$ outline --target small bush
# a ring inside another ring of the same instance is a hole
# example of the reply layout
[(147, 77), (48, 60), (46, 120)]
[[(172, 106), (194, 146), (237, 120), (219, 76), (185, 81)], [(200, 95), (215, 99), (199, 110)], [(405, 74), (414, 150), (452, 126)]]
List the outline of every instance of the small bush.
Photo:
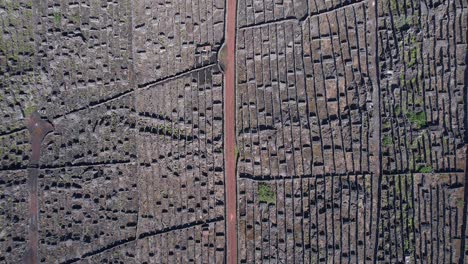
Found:
[(420, 168), (419, 168), (418, 172), (423, 173), (431, 173), (433, 172), (433, 168), (430, 166), (424, 166)]
[(34, 105), (29, 105), (25, 107), (24, 110), (24, 114), (26, 118), (30, 116), (31, 116), (32, 113), (36, 111), (37, 111), (37, 107)]
[(415, 125), (418, 129), (427, 125), (426, 121), (425, 112), (420, 112), (418, 113), (408, 113), (407, 116), (410, 122)]
[(54, 21), (56, 24), (60, 24), (62, 19), (62, 17), (61, 13), (57, 12), (55, 13), (54, 14)]
[(387, 147), (391, 145), (392, 145), (393, 142), (391, 137), (387, 135), (387, 136), (384, 137), (382, 141), (383, 146)]
[(269, 204), (275, 204), (276, 202), (276, 193), (274, 192), (273, 191), (270, 186), (264, 183), (262, 183), (258, 185), (258, 193), (259, 201), (262, 202)]
[(417, 62), (418, 55), (419, 51), (419, 48), (417, 47), (413, 49), (412, 48), (408, 55), (409, 59), (408, 63), (408, 67), (410, 67), (410, 68), (416, 64)]
[(401, 107), (400, 106), (396, 106), (395, 109), (395, 115), (398, 116), (400, 115), (402, 111), (401, 112)]

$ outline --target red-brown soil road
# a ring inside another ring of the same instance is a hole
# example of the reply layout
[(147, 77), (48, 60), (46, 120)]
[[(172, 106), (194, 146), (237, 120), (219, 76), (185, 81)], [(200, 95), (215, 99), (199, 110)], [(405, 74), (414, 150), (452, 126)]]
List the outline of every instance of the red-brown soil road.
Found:
[(224, 139), (225, 145), (225, 164), (226, 216), (227, 230), (226, 239), (227, 247), (226, 260), (228, 264), (232, 264), (237, 263), (237, 198), (235, 145), (236, 147), (235, 132), (235, 64), (236, 20), (236, 0), (227, 0), (226, 23), (226, 32), (225, 87), (224, 99), (225, 127)]
[(39, 169), (38, 169), (40, 157), (41, 144), (45, 136), (49, 133), (53, 131), (53, 127), (49, 122), (42, 120), (38, 113), (34, 112), (27, 120), (27, 127), (30, 133), (30, 142), (32, 151), (29, 163), (28, 175), (29, 195), (29, 215), (30, 219), (28, 239), (29, 237), (27, 252), (25, 256), (25, 264), (34, 264), (38, 263), (38, 209), (38, 181)]

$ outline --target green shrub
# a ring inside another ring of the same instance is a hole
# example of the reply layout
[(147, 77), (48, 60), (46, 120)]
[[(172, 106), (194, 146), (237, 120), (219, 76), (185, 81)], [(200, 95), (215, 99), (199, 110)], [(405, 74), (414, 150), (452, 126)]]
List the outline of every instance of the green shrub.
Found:
[(387, 147), (388, 146), (392, 145), (393, 142), (391, 137), (387, 135), (386, 137), (385, 135), (382, 141), (383, 146)]
[(37, 107), (34, 105), (29, 105), (25, 107), (24, 110), (24, 114), (26, 118), (30, 116), (31, 116), (32, 113), (36, 111), (37, 111)]
[(272, 190), (270, 186), (264, 183), (260, 183), (258, 186), (258, 193), (259, 201), (262, 202), (269, 204), (275, 204), (276, 202), (276, 193)]
[(400, 115), (402, 111), (400, 106), (398, 105), (396, 106), (394, 112), (395, 110), (395, 115), (398, 116)]
[(418, 129), (422, 127), (426, 126), (426, 121), (425, 112), (421, 112), (417, 113), (408, 113), (407, 116), (410, 122), (415, 125)]
[(418, 172), (423, 173), (431, 173), (433, 172), (433, 168), (430, 166), (424, 166), (420, 168), (419, 168)]
[(62, 17), (61, 13), (57, 12), (55, 13), (54, 14), (54, 21), (56, 24), (60, 24), (62, 19)]
[(411, 49), (410, 53), (409, 51), (409, 56), (408, 67), (410, 68), (416, 64), (417, 63), (417, 59), (419, 51), (420, 51), (418, 46), (413, 49)]

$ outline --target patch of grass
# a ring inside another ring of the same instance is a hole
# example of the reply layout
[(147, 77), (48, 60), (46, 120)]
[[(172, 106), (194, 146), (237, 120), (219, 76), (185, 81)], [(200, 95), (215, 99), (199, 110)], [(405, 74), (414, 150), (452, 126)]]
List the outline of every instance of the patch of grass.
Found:
[(397, 196), (399, 196), (401, 192), (400, 186), (402, 183), (401, 184), (401, 180), (398, 176), (397, 179), (393, 184), (395, 187), (395, 192)]
[(273, 191), (270, 186), (264, 183), (260, 183), (258, 186), (258, 193), (259, 201), (262, 202), (269, 204), (276, 204), (276, 193), (274, 192)]
[(57, 23), (57, 25), (61, 23), (62, 17), (61, 13), (57, 12), (55, 12), (53, 16), (54, 16), (54, 21), (56, 25)]
[(411, 194), (407, 195), (410, 196), (408, 198), (409, 202), (406, 206), (405, 204), (405, 210), (409, 211), (410, 210), (413, 208), (412, 205), (411, 200), (410, 202), (411, 197), (410, 199)]
[(32, 10), (25, 10), (24, 15), (25, 18), (32, 21), (33, 15)]
[(433, 168), (430, 166), (424, 166), (420, 168), (419, 168), (418, 172), (421, 173), (431, 173), (433, 172)]
[(392, 11), (396, 11), (397, 9), (397, 4), (396, 0), (391, 0), (390, 3), (390, 7)]
[(34, 105), (29, 105), (24, 108), (24, 113), (25, 117), (29, 117), (33, 112), (37, 111), (37, 107)]
[(458, 199), (456, 203), (456, 206), (460, 209), (462, 209), (464, 205), (463, 199)]
[[(391, 0), (390, 3), (390, 7), (393, 12), (396, 12), (403, 13), (405, 10), (406, 9), (410, 8), (411, 6), (409, 2), (405, 5), (403, 1), (396, 0)], [(398, 1), (398, 3), (396, 2)]]
[(419, 140), (418, 139), (414, 141), (413, 141), (410, 146), (410, 149), (414, 150), (418, 149), (418, 144)]
[(417, 129), (419, 129), (422, 127), (426, 126), (427, 122), (426, 121), (425, 112), (421, 111), (423, 112), (413, 113), (411, 112), (406, 114), (409, 120), (412, 124), (416, 126)]
[(6, 1), (6, 6), (7, 10), (11, 12), (12, 11), (18, 10), (20, 7), (20, 1), (10, 0), (12, 1)]
[(235, 159), (237, 162), (239, 155), (239, 151), (237, 146), (235, 146)]
[(442, 140), (442, 141), (444, 145), (444, 146), (448, 146), (449, 145), (449, 141), (447, 137), (444, 137)]
[(13, 51), (13, 53), (8, 54), (8, 60), (15, 61), (13, 62), (17, 62), (19, 61), (19, 57), (17, 53), (17, 51)]
[(422, 106), (424, 103), (424, 99), (421, 97), (417, 97), (414, 101), (415, 106)]
[(415, 167), (414, 160), (411, 154), (408, 160), (409, 168), (410, 171), (414, 171)]
[(111, 127), (112, 131), (116, 131), (120, 122), (120, 118), (117, 113), (113, 112), (112, 113), (110, 117)]
[(418, 153), (416, 155), (416, 162), (420, 163), (423, 162), (424, 162), (424, 158), (422, 154)]
[(407, 92), (406, 94), (406, 98), (408, 105), (413, 105), (414, 103), (413, 94), (411, 92)]
[(392, 145), (393, 142), (391, 137), (387, 135), (385, 136), (384, 137), (382, 141), (383, 146), (387, 147), (391, 145)]
[(363, 176), (364, 178), (364, 186), (366, 190), (366, 192), (371, 193), (372, 191), (372, 178), (369, 176)]
[(395, 110), (395, 115), (398, 116), (401, 114), (401, 108), (398, 104), (398, 106), (396, 106), (394, 112)]
[(74, 24), (79, 24), (80, 22), (80, 16), (79, 14), (75, 14), (71, 16), (70, 19)]
[(408, 53), (409, 60), (408, 65), (410, 68), (416, 64), (418, 56), (419, 51), (419, 47), (417, 45), (415, 48), (411, 49)]
[(415, 230), (414, 229), (414, 222), (413, 218), (409, 217), (411, 218), (408, 218), (408, 227), (410, 230), (411, 231)]
[(386, 120), (387, 121), (384, 121), (382, 125), (383, 127), (383, 129), (390, 129), (391, 128), (391, 124), (390, 121)]
[(405, 238), (404, 243), (404, 251), (405, 253), (409, 253), (410, 251), (410, 242), (409, 240)]
[(405, 17), (407, 18), (402, 17), (396, 21), (396, 26), (400, 31), (404, 31), (408, 30), (413, 23), (413, 21), (412, 16)]
[(178, 138), (183, 134), (181, 130), (179, 129), (174, 129), (170, 126), (172, 125), (162, 125), (162, 124), (158, 126), (159, 133), (161, 134), (168, 135)]

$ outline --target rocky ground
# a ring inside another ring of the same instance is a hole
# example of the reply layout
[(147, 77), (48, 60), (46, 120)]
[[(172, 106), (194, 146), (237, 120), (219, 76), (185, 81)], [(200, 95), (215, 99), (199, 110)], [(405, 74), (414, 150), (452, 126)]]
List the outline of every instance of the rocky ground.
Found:
[(62, 1), (1, 0), (0, 7), (2, 33), (0, 41), (0, 69), (2, 73), (0, 95), (1, 124), (0, 129), (1, 186), (0, 203), (0, 262), (21, 263), (28, 243), (28, 206), (27, 169), (30, 152), (29, 135), (23, 120), (35, 110), (54, 124), (55, 130), (43, 143), (39, 182), (39, 256), (42, 263), (97, 263), (104, 262), (135, 263), (220, 262), (224, 257), (224, 226), (223, 119), (223, 76), (217, 64), (217, 52), (222, 44), (224, 23), (224, 1), (171, 2), (165, 1)]
[(237, 0), (236, 67), (236, 124), (226, 124), (224, 119), (225, 55), (221, 48), (225, 39), (225, 0), (180, 1), (162, 0), (0, 0), (0, 263), (22, 263), (28, 244), (29, 203), (28, 170), (31, 149), (25, 119), (36, 110), (55, 127), (43, 142), (39, 173), (39, 261), (45, 263), (224, 263), (226, 250), (225, 191), (225, 179), (224, 126), (235, 126), (237, 137), (236, 151), (237, 167), (238, 259), (240, 263), (268, 262), (277, 263), (468, 263), (468, 241), (466, 173), (468, 53), (468, 4), (467, 0)]
[(467, 257), (466, 237), (465, 174), (465, 116), (468, 2), (464, 1), (394, 1), (257, 1), (239, 0), (238, 5), (237, 63), (237, 130), (238, 134), (239, 256), (241, 263), (265, 262), (294, 263), (360, 263), (377, 261), (384, 263), (457, 263)]

